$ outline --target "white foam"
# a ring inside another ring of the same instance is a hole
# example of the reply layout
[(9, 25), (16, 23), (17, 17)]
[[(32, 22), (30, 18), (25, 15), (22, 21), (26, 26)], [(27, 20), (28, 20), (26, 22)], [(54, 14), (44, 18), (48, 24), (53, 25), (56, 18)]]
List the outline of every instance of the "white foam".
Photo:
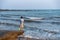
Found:
[(33, 19), (37, 20), (35, 19), (39, 20), (37, 19), (43, 19), (43, 17), (37, 18), (39, 17), (26, 17), (26, 18), (34, 20)]
[(24, 37), (30, 38), (39, 39), (39, 37), (34, 37), (30, 35), (25, 35)]

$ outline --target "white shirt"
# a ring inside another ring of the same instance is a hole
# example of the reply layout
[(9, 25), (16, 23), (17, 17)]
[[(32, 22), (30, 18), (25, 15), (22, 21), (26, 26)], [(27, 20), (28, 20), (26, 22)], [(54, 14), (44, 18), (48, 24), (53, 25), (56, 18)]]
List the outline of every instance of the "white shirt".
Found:
[(21, 22), (24, 22), (24, 19), (21, 19)]

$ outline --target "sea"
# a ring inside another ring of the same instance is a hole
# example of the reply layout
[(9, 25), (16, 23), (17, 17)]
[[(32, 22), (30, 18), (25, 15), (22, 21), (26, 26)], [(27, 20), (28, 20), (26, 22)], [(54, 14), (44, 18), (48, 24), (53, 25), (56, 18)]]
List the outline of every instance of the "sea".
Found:
[(60, 10), (21, 10), (23, 11), (19, 10), (21, 11), (0, 11), (0, 30), (11, 30), (11, 31), (15, 30), (19, 31), (20, 19), (21, 16), (25, 17), (29, 17), (33, 18), (31, 17), (44, 18), (42, 19), (41, 19), (38, 21), (39, 20), (35, 21), (29, 21), (31, 22), (27, 21), (24, 21), (24, 34), (31, 37), (40, 38), (59, 38), (60, 36)]

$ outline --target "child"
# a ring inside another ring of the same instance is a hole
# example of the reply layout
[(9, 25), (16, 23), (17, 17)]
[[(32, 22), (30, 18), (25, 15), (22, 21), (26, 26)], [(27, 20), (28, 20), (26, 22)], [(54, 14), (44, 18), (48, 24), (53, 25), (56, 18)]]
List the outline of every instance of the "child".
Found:
[(18, 30), (23, 31), (24, 29), (24, 20), (22, 16), (21, 15), (20, 25), (20, 29)]

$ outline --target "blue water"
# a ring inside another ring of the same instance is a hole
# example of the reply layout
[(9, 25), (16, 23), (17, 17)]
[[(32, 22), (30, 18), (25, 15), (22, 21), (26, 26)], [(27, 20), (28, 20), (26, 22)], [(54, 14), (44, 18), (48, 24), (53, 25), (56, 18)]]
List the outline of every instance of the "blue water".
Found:
[[(23, 34), (36, 37), (40, 38), (41, 37), (60, 37), (60, 10), (40, 10), (38, 11), (0, 11), (0, 30), (19, 30), (20, 20), (20, 16), (28, 17), (32, 17), (45, 18), (41, 20), (36, 22), (35, 21), (33, 22), (26, 22), (24, 23), (25, 27), (25, 29), (24, 27), (25, 33)], [(53, 33), (49, 32), (52, 31), (53, 31)]]

